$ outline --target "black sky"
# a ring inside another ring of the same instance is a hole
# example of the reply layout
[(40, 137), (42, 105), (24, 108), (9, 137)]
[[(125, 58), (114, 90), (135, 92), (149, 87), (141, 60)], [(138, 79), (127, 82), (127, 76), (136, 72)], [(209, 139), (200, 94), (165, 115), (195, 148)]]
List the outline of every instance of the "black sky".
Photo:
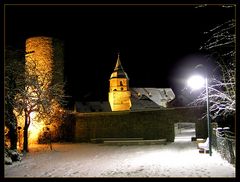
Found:
[(31, 5), (7, 5), (5, 9), (5, 45), (10, 45), (17, 48), (23, 48), (26, 38), (39, 35), (56, 37), (60, 39), (64, 42), (65, 56), (65, 78), (67, 82), (66, 91), (68, 95), (72, 96), (72, 100), (107, 100), (108, 96), (109, 83), (109, 79), (116, 62), (116, 54), (119, 49), (122, 64), (130, 79), (130, 87), (172, 87), (176, 93), (183, 88), (181, 79), (190, 67), (202, 60), (184, 57), (197, 53), (200, 46), (204, 39), (203, 32), (207, 31), (215, 26), (235, 17), (235, 8), (228, 8), (217, 5), (209, 5), (205, 7), (196, 8), (196, 5), (142, 5), (144, 6), (117, 5), (113, 6), (93, 5), (88, 6), (84, 5)]

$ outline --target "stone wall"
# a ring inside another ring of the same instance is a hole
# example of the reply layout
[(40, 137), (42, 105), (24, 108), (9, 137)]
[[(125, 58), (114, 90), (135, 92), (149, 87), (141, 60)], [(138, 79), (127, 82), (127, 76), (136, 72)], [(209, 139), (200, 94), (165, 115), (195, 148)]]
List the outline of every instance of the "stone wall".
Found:
[(88, 113), (72, 113), (75, 119), (74, 124), (74, 134), (73, 141), (77, 142), (88, 141), (95, 138), (125, 138), (129, 137), (149, 139), (157, 139), (166, 138), (168, 141), (173, 142), (175, 137), (174, 128), (174, 123), (183, 122), (188, 122), (195, 123), (196, 129), (196, 136), (206, 138), (207, 136), (207, 124), (206, 120), (198, 120), (201, 118), (205, 108), (198, 107), (192, 108), (171, 108), (163, 110), (147, 111), (130, 112), (126, 111), (122, 112), (108, 112), (102, 113), (98, 112)]

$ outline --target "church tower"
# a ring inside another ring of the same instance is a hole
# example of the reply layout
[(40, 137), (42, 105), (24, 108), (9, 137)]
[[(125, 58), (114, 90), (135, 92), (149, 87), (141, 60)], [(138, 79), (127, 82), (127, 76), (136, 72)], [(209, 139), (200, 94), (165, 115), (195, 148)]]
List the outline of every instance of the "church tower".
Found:
[(110, 80), (109, 101), (112, 111), (123, 111), (130, 110), (131, 106), (131, 101), (130, 99), (131, 93), (129, 90), (129, 79), (127, 75), (124, 71), (120, 61), (120, 55), (118, 52), (118, 56), (116, 65), (112, 74), (111, 75)]

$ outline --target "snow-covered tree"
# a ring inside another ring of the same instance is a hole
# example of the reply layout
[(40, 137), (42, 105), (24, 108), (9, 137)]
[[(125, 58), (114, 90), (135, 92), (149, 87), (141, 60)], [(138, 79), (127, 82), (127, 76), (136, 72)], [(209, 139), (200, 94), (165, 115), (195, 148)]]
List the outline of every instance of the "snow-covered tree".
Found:
[[(6, 69), (6, 80), (9, 80), (10, 76), (13, 75), (15, 80), (10, 82), (16, 86), (10, 88), (6, 86), (6, 98), (5, 96), (6, 105), (10, 107), (9, 111), (15, 110), (16, 116), (23, 116), (24, 120), (24, 139), (23, 150), (27, 152), (28, 150), (28, 129), (33, 117), (35, 122), (43, 120), (45, 121), (45, 124), (51, 124), (53, 120), (56, 116), (61, 110), (61, 106), (64, 102), (64, 85), (63, 81), (51, 82), (53, 73), (51, 69), (43, 71), (38, 69), (37, 62), (39, 60), (31, 60), (31, 61), (20, 63), (23, 65), (23, 69), (20, 69), (17, 62), (12, 61)], [(17, 126), (16, 122), (9, 122), (10, 121), (7, 117), (9, 123), (14, 123), (14, 126)]]
[[(209, 85), (208, 83), (209, 93), (209, 100), (210, 114), (213, 119), (219, 116), (225, 116), (235, 114), (236, 108), (236, 58), (235, 60), (236, 52), (236, 47), (235, 20), (230, 20), (216, 27), (205, 33), (206, 37), (206, 41), (204, 43), (199, 49), (207, 52), (207, 59), (216, 60), (218, 71), (216, 72), (209, 73), (209, 69), (208, 71)], [(197, 105), (206, 103), (206, 90), (204, 89), (197, 99), (194, 100), (191, 104)]]

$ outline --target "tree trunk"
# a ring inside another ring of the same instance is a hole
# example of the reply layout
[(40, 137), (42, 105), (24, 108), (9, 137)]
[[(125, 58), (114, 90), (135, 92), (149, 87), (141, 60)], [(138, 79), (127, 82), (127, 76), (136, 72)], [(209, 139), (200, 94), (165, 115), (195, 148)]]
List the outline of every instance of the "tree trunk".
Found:
[(29, 118), (28, 114), (25, 113), (25, 118), (24, 133), (24, 138), (23, 151), (25, 152), (29, 152), (28, 147), (28, 129), (30, 121), (30, 116)]
[(10, 141), (11, 146), (10, 147), (12, 150), (17, 149), (17, 127), (15, 122), (9, 129)]
[(9, 103), (7, 103), (6, 108), (7, 112), (6, 114), (7, 118), (6, 116), (7, 121), (6, 124), (9, 130), (10, 146), (11, 149), (17, 149), (17, 120), (13, 112), (13, 106)]

